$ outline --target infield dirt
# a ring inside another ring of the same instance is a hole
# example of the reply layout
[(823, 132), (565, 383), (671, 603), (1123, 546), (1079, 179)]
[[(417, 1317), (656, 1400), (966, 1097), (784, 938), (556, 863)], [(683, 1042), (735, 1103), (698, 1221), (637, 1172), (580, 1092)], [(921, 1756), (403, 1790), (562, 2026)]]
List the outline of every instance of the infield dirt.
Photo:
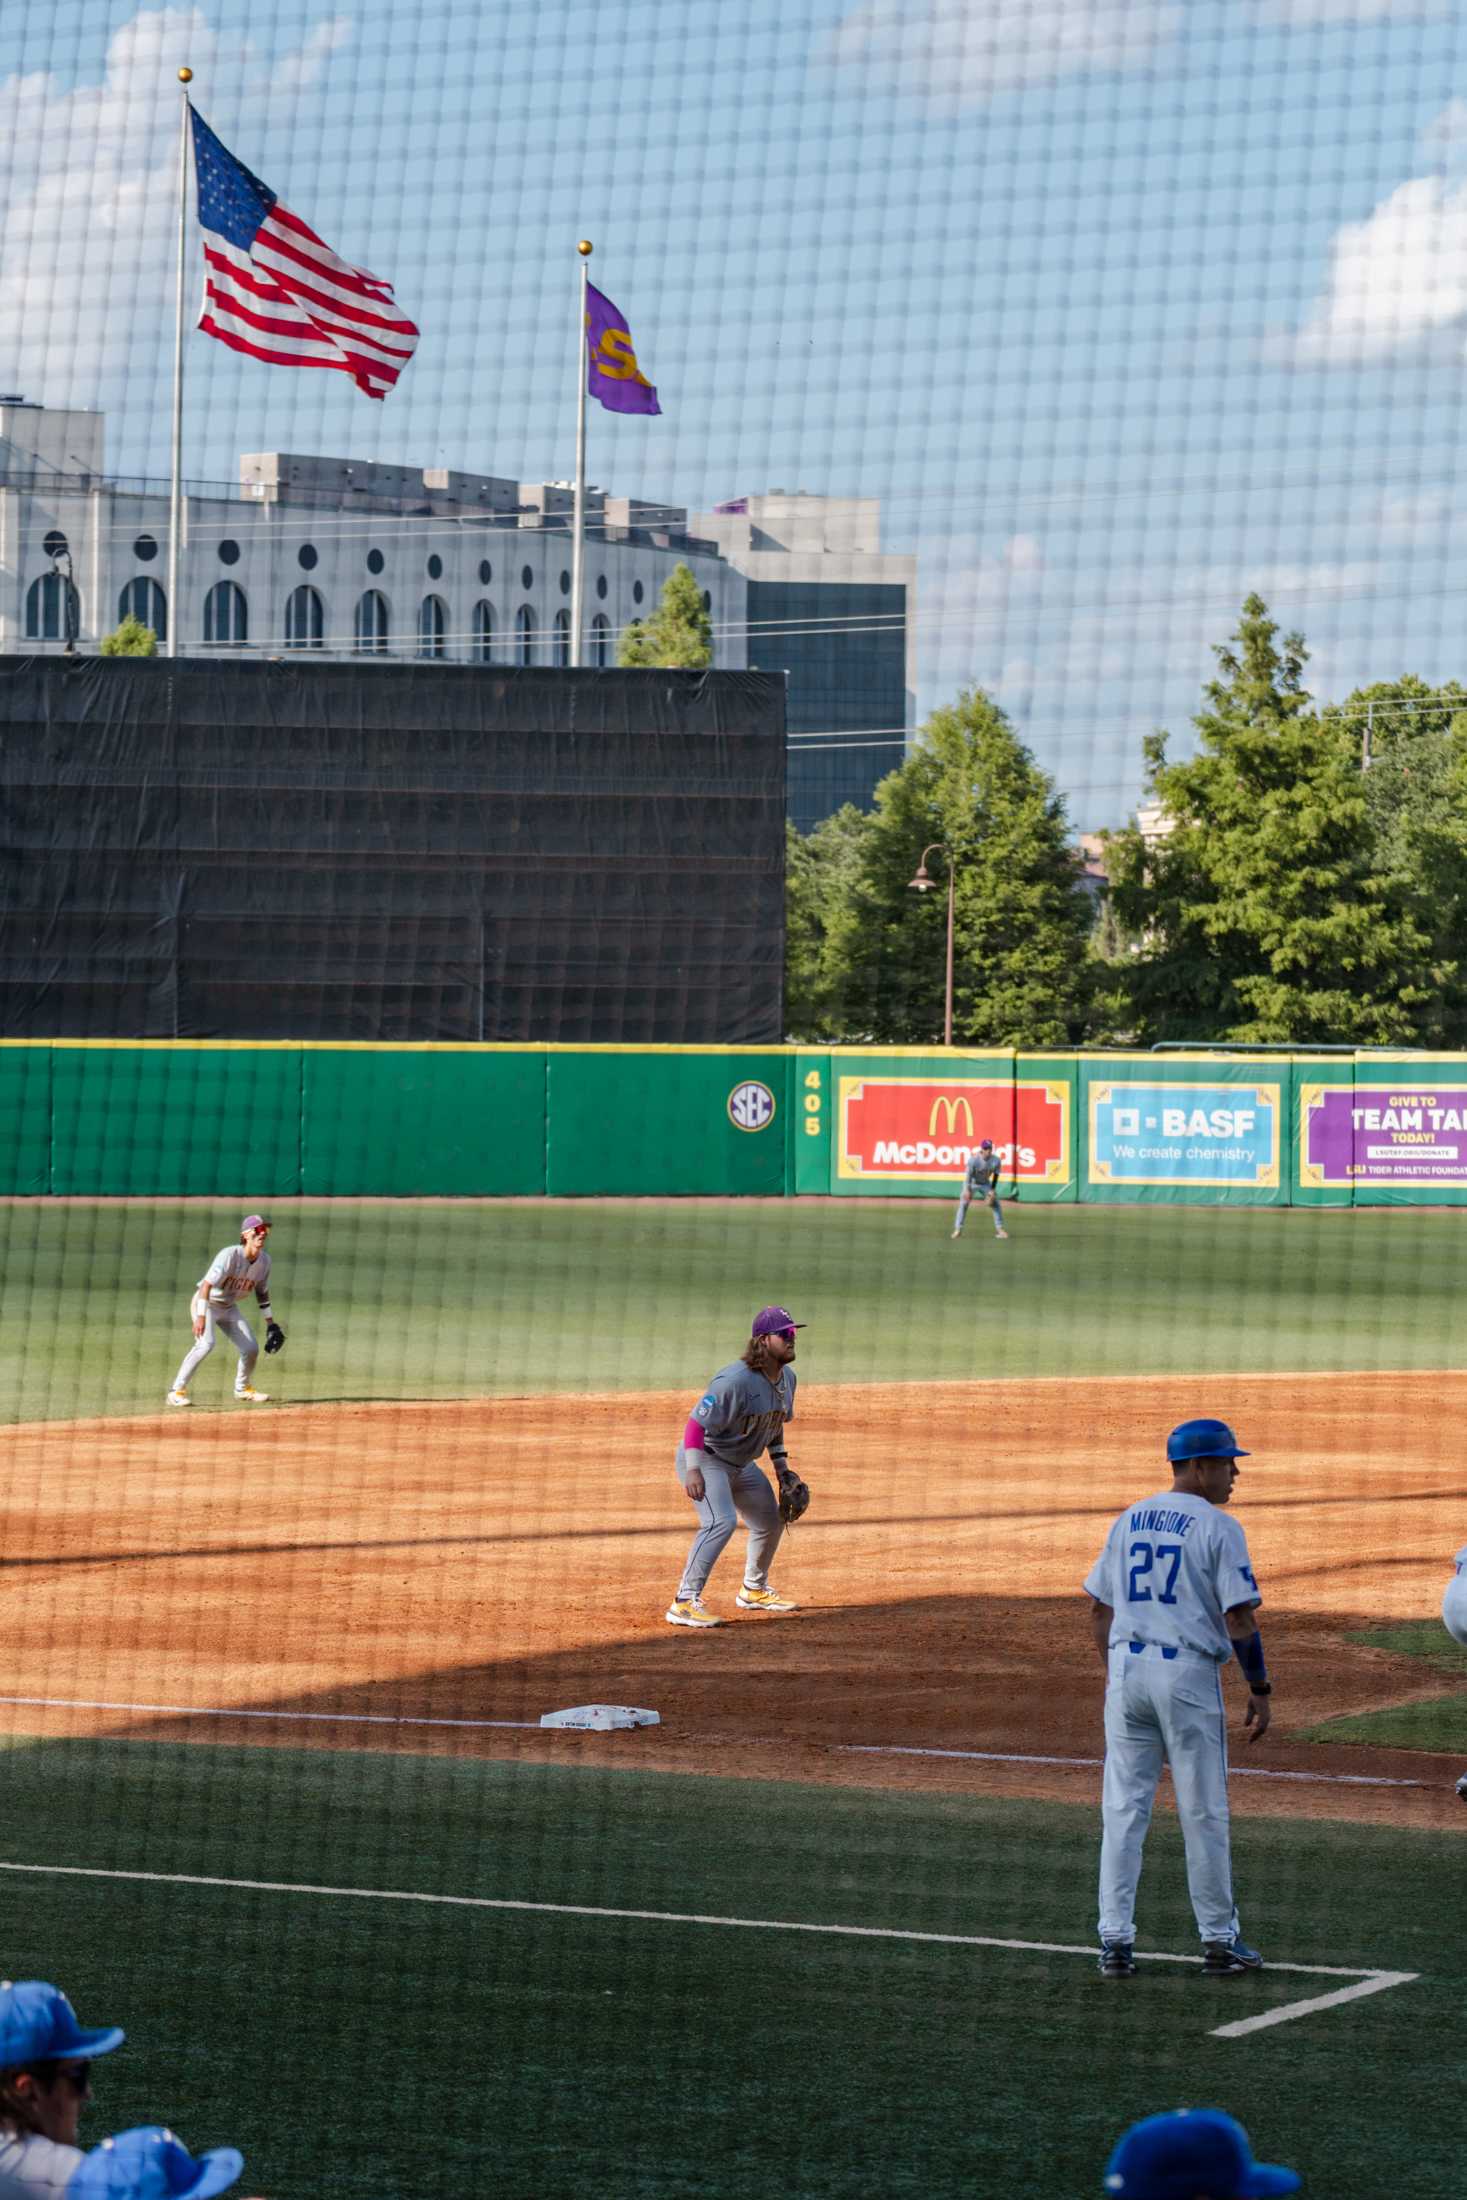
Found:
[[(1451, 1787), (1459, 1766), (1420, 1753), (1311, 1745), (1290, 1737), (1325, 1718), (1446, 1692), (1453, 1684), (1407, 1659), (1345, 1640), (1351, 1629), (1433, 1614), (1467, 1519), (1456, 1433), (1467, 1410), (1467, 1375), (1353, 1375), (841, 1386), (803, 1388), (790, 1451), (816, 1496), (780, 1554), (775, 1580), (802, 1608), (783, 1620), (738, 1612), (742, 1533), (719, 1563), (708, 1601), (730, 1624), (701, 1634), (664, 1623), (693, 1521), (670, 1465), (685, 1393), (436, 1404), (319, 1403), (22, 1426), (0, 1434), (6, 1533), (0, 1732), (124, 1734), (599, 1763), (894, 1788), (1086, 1799), (1098, 1794), (1101, 1679), (1080, 1584), (1117, 1509), (1167, 1485), (1165, 1430), (1197, 1411), (1229, 1418), (1250, 1451), (1236, 1499), (1265, 1597), (1264, 1626), (1277, 1687), (1274, 1731), (1254, 1749), (1241, 1740), (1242, 1682), (1229, 1675), (1236, 1768), (1316, 1777), (1234, 1781), (1236, 1809), (1467, 1829)], [(610, 1737), (540, 1732), (541, 1712), (593, 1700), (657, 1708), (661, 1727)], [(860, 1753), (872, 1747), (1091, 1760), (1075, 1765)]]

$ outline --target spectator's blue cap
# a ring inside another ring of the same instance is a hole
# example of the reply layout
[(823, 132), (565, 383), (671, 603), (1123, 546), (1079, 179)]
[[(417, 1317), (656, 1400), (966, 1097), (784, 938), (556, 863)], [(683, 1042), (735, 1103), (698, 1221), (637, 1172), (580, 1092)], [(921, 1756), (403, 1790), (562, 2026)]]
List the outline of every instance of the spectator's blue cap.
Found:
[(124, 2042), (124, 2030), (114, 2027), (82, 2028), (66, 1995), (52, 1984), (36, 1980), (0, 1983), (0, 2070), (52, 2059), (91, 2059), (113, 2051)]
[(1121, 2137), (1111, 2156), (1103, 2182), (1105, 2192), (1119, 2200), (1263, 2200), (1263, 2196), (1293, 2193), (1301, 2187), (1301, 2177), (1289, 2168), (1254, 2162), (1247, 2133), (1233, 2117), (1218, 2110), (1180, 2110), (1152, 2116), (1135, 2124)]
[(1237, 1446), (1231, 1427), (1221, 1421), (1205, 1417), (1185, 1422), (1174, 1428), (1167, 1440), (1167, 1456), (1169, 1463), (1178, 1464), (1201, 1458), (1218, 1457), (1233, 1458), (1251, 1455)]
[(785, 1330), (802, 1328), (805, 1324), (796, 1322), (787, 1310), (778, 1306), (767, 1306), (759, 1311), (754, 1319), (751, 1335), (756, 1338), (772, 1334), (777, 1334)]
[(222, 2193), (240, 2177), (244, 2164), (240, 2151), (227, 2147), (210, 2150), (197, 2158), (166, 2128), (141, 2126), (108, 2139), (87, 2154), (65, 2187), (67, 2200), (208, 2200), (208, 2196)]

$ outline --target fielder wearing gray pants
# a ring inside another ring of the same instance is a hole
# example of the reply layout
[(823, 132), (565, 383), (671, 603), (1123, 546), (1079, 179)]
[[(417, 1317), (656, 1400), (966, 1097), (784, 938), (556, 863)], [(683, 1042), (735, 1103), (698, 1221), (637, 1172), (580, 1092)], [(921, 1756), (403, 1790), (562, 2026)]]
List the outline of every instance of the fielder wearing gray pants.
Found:
[(253, 1332), (236, 1307), (222, 1307), (210, 1305), (205, 1308), (205, 1327), (182, 1362), (173, 1384), (175, 1391), (186, 1390), (194, 1373), (215, 1347), (216, 1331), (222, 1331), (234, 1345), (240, 1357), (235, 1386), (237, 1394), (251, 1385), (259, 1354), (259, 1348)]
[(769, 1480), (757, 1464), (733, 1467), (709, 1451), (689, 1452), (679, 1444), (675, 1468), (683, 1486), (692, 1467), (702, 1470), (706, 1496), (696, 1504), (700, 1526), (689, 1550), (677, 1596), (679, 1600), (701, 1597), (715, 1564), (735, 1532), (738, 1517), (742, 1517), (749, 1530), (743, 1585), (767, 1590), (769, 1569), (783, 1533), (776, 1494)]

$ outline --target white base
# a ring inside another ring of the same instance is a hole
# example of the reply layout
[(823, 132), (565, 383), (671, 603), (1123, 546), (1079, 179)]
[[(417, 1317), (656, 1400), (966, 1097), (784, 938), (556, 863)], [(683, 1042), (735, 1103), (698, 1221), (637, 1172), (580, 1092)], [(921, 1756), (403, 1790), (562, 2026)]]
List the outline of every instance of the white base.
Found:
[(542, 1714), (540, 1727), (599, 1732), (630, 1729), (661, 1724), (660, 1714), (654, 1710), (602, 1704), (592, 1704)]

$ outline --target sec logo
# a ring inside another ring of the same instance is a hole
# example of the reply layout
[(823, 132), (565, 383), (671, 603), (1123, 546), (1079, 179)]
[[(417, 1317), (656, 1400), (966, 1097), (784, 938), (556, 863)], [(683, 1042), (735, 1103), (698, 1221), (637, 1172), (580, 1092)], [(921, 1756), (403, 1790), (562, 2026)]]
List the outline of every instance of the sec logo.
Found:
[(775, 1097), (767, 1086), (757, 1081), (747, 1081), (735, 1087), (728, 1097), (727, 1112), (734, 1126), (745, 1132), (756, 1132), (762, 1130), (773, 1120), (776, 1110)]

